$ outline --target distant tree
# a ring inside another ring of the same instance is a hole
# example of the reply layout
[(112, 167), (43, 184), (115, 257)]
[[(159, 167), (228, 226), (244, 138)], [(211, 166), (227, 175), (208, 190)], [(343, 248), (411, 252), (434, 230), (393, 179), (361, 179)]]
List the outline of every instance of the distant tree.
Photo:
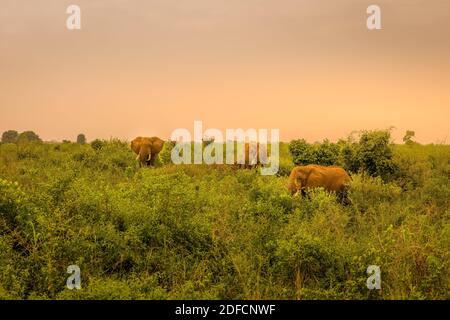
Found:
[(415, 132), (410, 130), (407, 130), (404, 137), (403, 138), (403, 142), (406, 144), (410, 144), (414, 143), (413, 139), (415, 135)]
[(86, 142), (86, 138), (84, 134), (79, 134), (77, 137), (77, 143), (80, 144), (85, 144)]
[(16, 143), (18, 139), (19, 135), (17, 131), (13, 130), (9, 130), (4, 132), (3, 132), (1, 140), (2, 143)]
[(31, 131), (26, 131), (19, 134), (18, 139), (19, 142), (26, 141), (32, 142), (33, 141), (42, 142), (42, 140), (35, 132)]

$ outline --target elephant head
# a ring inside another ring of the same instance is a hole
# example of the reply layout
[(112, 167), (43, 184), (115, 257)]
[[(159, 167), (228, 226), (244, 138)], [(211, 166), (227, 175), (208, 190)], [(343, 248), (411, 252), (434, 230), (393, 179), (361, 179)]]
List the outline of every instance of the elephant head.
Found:
[(293, 168), (289, 177), (288, 189), (292, 195), (296, 195), (303, 189), (307, 186), (307, 183), (309, 175), (311, 174), (312, 168), (308, 166), (301, 166)]
[(137, 155), (136, 160), (139, 160), (140, 167), (154, 165), (157, 157), (159, 153), (162, 149), (164, 144), (164, 141), (157, 137), (136, 137), (131, 143), (131, 148)]

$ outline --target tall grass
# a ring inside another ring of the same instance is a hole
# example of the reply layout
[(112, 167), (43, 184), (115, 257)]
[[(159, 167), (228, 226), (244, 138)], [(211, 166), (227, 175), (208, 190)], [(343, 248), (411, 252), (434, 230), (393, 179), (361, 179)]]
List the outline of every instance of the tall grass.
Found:
[[(443, 145), (394, 145), (394, 161), (399, 168), (394, 179), (387, 183), (376, 177), (354, 174), (350, 192), (351, 205), (341, 206), (333, 196), (319, 189), (310, 193), (309, 198), (292, 198), (286, 189), (287, 175), (293, 166), (286, 143), (281, 146), (281, 170), (279, 176), (263, 176), (252, 170), (238, 170), (229, 166), (173, 165), (162, 159), (156, 168), (139, 168), (127, 142), (112, 140), (94, 149), (90, 145), (30, 143), (0, 145), (0, 298), (25, 299), (409, 299), (449, 299), (450, 261), (449, 257), (450, 239), (449, 201), (450, 195), (450, 147)], [(382, 273), (382, 290), (368, 290), (366, 286), (368, 265), (379, 265)], [(81, 268), (82, 290), (66, 289), (67, 267), (73, 263)]]

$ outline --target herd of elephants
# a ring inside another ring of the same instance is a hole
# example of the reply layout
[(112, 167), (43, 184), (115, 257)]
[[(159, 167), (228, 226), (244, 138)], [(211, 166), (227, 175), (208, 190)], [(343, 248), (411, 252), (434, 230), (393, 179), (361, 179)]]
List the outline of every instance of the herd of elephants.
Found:
[[(336, 166), (325, 166), (313, 164), (303, 166), (297, 166), (293, 168), (289, 176), (288, 189), (292, 195), (304, 194), (306, 190), (321, 187), (330, 192), (336, 193), (341, 201), (345, 203), (347, 202), (346, 192), (351, 179), (349, 175), (343, 168)], [(137, 155), (140, 166), (154, 166), (156, 160), (164, 145), (165, 141), (157, 137), (137, 137), (131, 141), (131, 148)], [(259, 164), (259, 157), (254, 165), (249, 162), (249, 152), (250, 148), (248, 142), (245, 145), (245, 168), (250, 168)]]

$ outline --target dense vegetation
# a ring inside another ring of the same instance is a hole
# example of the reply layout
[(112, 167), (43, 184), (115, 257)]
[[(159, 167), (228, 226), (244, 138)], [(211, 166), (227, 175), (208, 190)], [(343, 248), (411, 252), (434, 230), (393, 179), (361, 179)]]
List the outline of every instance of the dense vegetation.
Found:
[[(336, 143), (309, 144), (300, 140), (281, 145), (281, 168), (278, 176), (261, 176), (256, 170), (241, 170), (225, 165), (170, 165), (169, 147), (162, 151), (158, 168), (139, 168), (127, 142), (97, 140), (90, 144), (78, 143), (51, 144), (38, 141), (21, 141), (15, 134), (7, 134), (17, 141), (0, 145), (0, 298), (21, 299), (219, 299), (449, 299), (450, 264), (449, 259), (450, 237), (449, 201), (450, 195), (450, 145), (420, 145), (412, 142), (402, 145), (390, 145), (388, 134), (381, 132), (365, 132), (356, 140), (347, 139)], [(286, 188), (287, 176), (294, 163), (340, 164), (352, 173), (350, 193), (351, 205), (343, 206), (331, 195), (320, 189), (310, 193), (309, 198), (292, 198)], [(382, 274), (382, 290), (368, 290), (366, 286), (368, 265), (380, 265)], [(67, 267), (74, 264), (81, 267), (82, 290), (66, 289)]]

